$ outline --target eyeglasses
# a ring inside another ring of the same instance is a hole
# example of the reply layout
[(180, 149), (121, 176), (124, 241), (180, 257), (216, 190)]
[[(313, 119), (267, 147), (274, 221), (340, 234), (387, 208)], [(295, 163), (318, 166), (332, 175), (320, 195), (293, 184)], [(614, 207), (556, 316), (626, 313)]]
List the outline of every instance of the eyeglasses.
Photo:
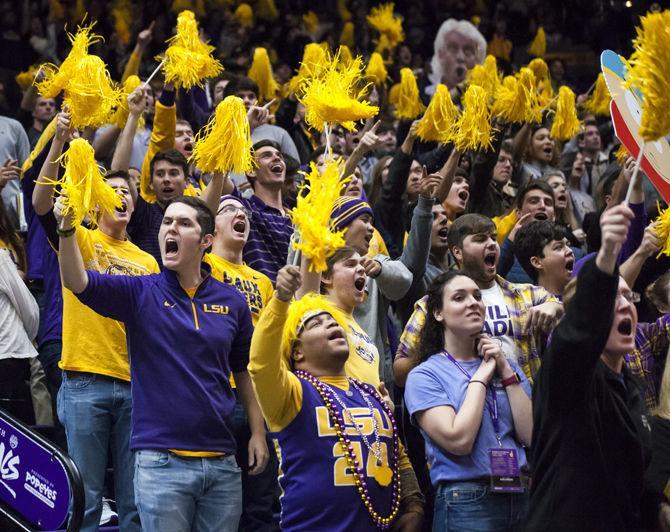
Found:
[(635, 304), (640, 302), (641, 300), (641, 296), (639, 293), (631, 291), (632, 292), (625, 292), (618, 294), (618, 298), (622, 298), (628, 302), (628, 303)]
[(240, 205), (234, 205), (228, 204), (220, 208), (217, 214), (230, 214), (235, 215), (239, 210), (249, 219), (253, 216), (250, 210)]

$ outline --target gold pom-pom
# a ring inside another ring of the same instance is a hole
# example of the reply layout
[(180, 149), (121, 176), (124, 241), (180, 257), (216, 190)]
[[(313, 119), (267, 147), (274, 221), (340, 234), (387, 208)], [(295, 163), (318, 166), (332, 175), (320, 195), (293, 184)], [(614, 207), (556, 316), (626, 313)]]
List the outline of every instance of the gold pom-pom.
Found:
[(220, 102), (216, 108), (214, 117), (209, 122), (196, 136), (191, 159), (201, 171), (206, 173), (217, 172), (225, 173), (229, 172), (242, 173), (247, 173), (253, 170), (252, 144), (249, 123), (243, 101), (238, 97), (230, 95)]
[(303, 53), (303, 57), (298, 72), (288, 83), (288, 88), (290, 92), (297, 92), (305, 80), (316, 76), (321, 72), (328, 61), (327, 54), (323, 47), (316, 43), (310, 43), (305, 46)]
[(303, 22), (308, 32), (315, 36), (319, 29), (319, 21), (318, 17), (315, 12), (310, 10), (305, 14), (302, 17)]
[(33, 65), (27, 70), (21, 72), (15, 76), (15, 80), (20, 89), (24, 91), (30, 87), (33, 83), (40, 69), (40, 65), (39, 64)]
[(309, 174), (305, 174), (305, 184), (303, 188), (309, 192), (298, 193), (296, 206), (291, 212), (291, 219), (299, 236), (298, 240), (293, 242), (293, 248), (311, 260), (310, 271), (322, 272), (327, 269), (326, 260), (339, 249), (345, 245), (344, 235), (345, 231), (335, 231), (331, 222), (331, 211), (335, 202), (341, 195), (342, 189), (348, 179), (341, 179), (342, 169), (342, 164), (333, 159), (329, 159), (324, 170), (321, 174), (315, 164), (311, 162)]
[(340, 45), (338, 49), (338, 53), (342, 64), (348, 66), (353, 62), (353, 57), (351, 52), (348, 46), (344, 45)]
[(281, 346), (280, 350), (283, 361), (290, 366), (290, 358), (293, 346), (304, 326), (309, 319), (323, 313), (330, 314), (345, 332), (348, 330), (347, 319), (343, 312), (324, 296), (313, 292), (310, 292), (298, 300), (291, 302), (283, 328)]
[(242, 3), (235, 9), (234, 15), (241, 27), (245, 28), (249, 28), (253, 27), (254, 23), (254, 14), (252, 9), (250, 5), (246, 3)]
[(394, 3), (386, 3), (372, 8), (370, 13), (367, 17), (368, 24), (379, 32), (380, 36), (376, 51), (381, 52), (385, 50), (391, 50), (403, 41), (405, 37), (402, 25), (402, 19), (394, 15)]
[(543, 58), (546, 53), (546, 36), (544, 28), (541, 25), (538, 29), (536, 34), (527, 51), (532, 55), (536, 57)]
[(130, 4), (130, 0), (116, 0), (113, 4), (111, 11), (112, 16), (114, 20), (114, 25), (115, 31), (121, 43), (126, 46), (130, 43), (131, 35), (131, 28), (133, 21), (132, 5)]
[(492, 55), (488, 55), (482, 65), (475, 65), (469, 72), (469, 84), (478, 85), (484, 89), (491, 99), (494, 99), (501, 84), (501, 76), (498, 70), (496, 58)]
[(75, 35), (68, 34), (68, 37), (72, 44), (72, 47), (68, 55), (60, 66), (49, 64), (44, 65), (46, 74), (43, 80), (37, 84), (37, 88), (40, 95), (46, 98), (55, 98), (68, 84), (70, 80), (77, 72), (80, 62), (88, 53), (89, 46), (102, 40), (100, 36), (92, 33), (93, 23), (87, 26), (79, 27)]
[(373, 52), (370, 57), (365, 73), (366, 76), (373, 84), (378, 85), (384, 84), (388, 77), (388, 72), (381, 55), (377, 52)]
[(342, 21), (345, 22), (351, 21), (352, 15), (348, 8), (347, 4), (347, 0), (338, 0), (337, 5), (338, 12)]
[(193, 12), (187, 10), (180, 13), (177, 20), (177, 30), (176, 35), (167, 40), (168, 47), (165, 53), (163, 68), (166, 82), (171, 83), (178, 87), (189, 89), (196, 85), (202, 86), (202, 80), (217, 76), (223, 69), (221, 63), (211, 55), (215, 47), (201, 41), (199, 36), (198, 25)]
[(626, 161), (631, 155), (630, 153), (623, 144), (620, 144), (616, 152), (615, 153), (615, 157), (619, 165), (623, 167), (624, 166)]
[(655, 226), (654, 230), (657, 235), (662, 246), (657, 256), (665, 255), (670, 256), (670, 207), (662, 210), (657, 200), (657, 207), (659, 214), (655, 221)]
[(264, 102), (269, 101), (274, 98), (280, 86), (275, 81), (267, 50), (262, 47), (257, 47), (254, 52), (253, 60), (246, 76), (258, 84), (260, 101)]
[(354, 36), (354, 24), (349, 21), (344, 23), (340, 36), (340, 41), (339, 41), (341, 45), (345, 45), (351, 48), (355, 47)]
[[(123, 82), (122, 92), (119, 104), (112, 116), (110, 122), (118, 127), (118, 128), (123, 129), (127, 121), (129, 113), (127, 98), (141, 83), (141, 81), (137, 75), (131, 75)], [(144, 117), (140, 117), (138, 124), (138, 128), (144, 128)]]
[(527, 66), (533, 73), (538, 81), (539, 80), (546, 79), (550, 78), (550, 72), (547, 63), (542, 58), (538, 57), (530, 61), (530, 62)]
[(590, 97), (583, 105), (585, 110), (598, 116), (609, 116), (610, 112), (610, 107), (611, 97), (602, 73), (600, 73), (597, 78), (594, 89)]
[(64, 174), (60, 180), (47, 180), (48, 184), (60, 185), (63, 192), (67, 197), (64, 204), (66, 214), (72, 213), (75, 226), (79, 226), (87, 214), (95, 225), (104, 211), (112, 216), (117, 208), (121, 206), (121, 199), (117, 194), (105, 181), (97, 164), (92, 146), (84, 138), (78, 138), (71, 141), (68, 150), (57, 160), (64, 168)]
[(634, 51), (629, 60), (631, 67), (628, 73), (628, 84), (642, 92), (644, 99), (639, 134), (646, 141), (654, 141), (670, 133), (670, 80), (668, 73), (670, 69), (670, 11), (666, 10), (661, 13), (651, 13), (641, 18), (641, 28), (637, 27), (637, 35), (633, 42)]
[(499, 117), (510, 123), (540, 122), (542, 117), (542, 110), (539, 104), (535, 76), (529, 68), (522, 68), (516, 77), (509, 76), (505, 77), (502, 84), (499, 88), (492, 107), (493, 116)]
[(357, 57), (348, 65), (344, 65), (336, 54), (332, 60), (328, 59), (322, 70), (318, 75), (304, 80), (298, 100), (305, 106), (306, 111), (305, 120), (313, 128), (319, 131), (323, 131), (325, 123), (332, 124), (338, 123), (349, 130), (355, 130), (355, 121), (374, 117), (380, 109), (366, 101), (360, 101), (366, 93), (367, 86), (360, 88), (359, 83), (362, 76), (362, 65), (361, 58)]
[(424, 141), (436, 141), (445, 144), (451, 140), (454, 129), (454, 125), (458, 117), (458, 111), (453, 102), (447, 87), (442, 84), (438, 84), (428, 107), (417, 128), (417, 136)]
[(102, 59), (92, 55), (85, 55), (78, 64), (76, 72), (69, 80), (64, 92), (63, 104), (69, 110), (71, 126), (76, 129), (81, 129), (85, 127), (98, 127), (107, 123), (114, 110), (121, 104), (122, 91), (114, 85)]
[(556, 140), (569, 140), (580, 132), (580, 123), (576, 111), (575, 94), (568, 86), (560, 86), (558, 93), (558, 97), (556, 105), (556, 112), (554, 117), (550, 135)]
[(490, 121), (491, 117), (491, 113), (488, 107), (488, 96), (486, 92), (482, 87), (475, 85), (470, 85), (463, 96), (463, 112), (454, 127), (454, 133), (451, 140), (459, 151), (491, 149), (492, 145), (492, 129)]
[(410, 119), (414, 119), (424, 112), (426, 108), (420, 99), (419, 92), (415, 75), (410, 68), (403, 68), (400, 72), (401, 77), (400, 86), (398, 97), (398, 102), (395, 109), (395, 115), (397, 118)]
[(269, 21), (276, 20), (279, 16), (278, 10), (274, 0), (259, 0), (256, 4), (256, 13), (258, 18), (262, 20)]

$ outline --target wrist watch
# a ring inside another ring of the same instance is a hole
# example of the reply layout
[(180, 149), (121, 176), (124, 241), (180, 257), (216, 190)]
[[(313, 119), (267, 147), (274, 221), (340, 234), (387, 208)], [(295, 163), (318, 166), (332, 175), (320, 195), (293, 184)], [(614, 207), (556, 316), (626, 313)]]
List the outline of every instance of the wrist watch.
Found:
[(505, 379), (502, 379), (501, 382), (502, 386), (505, 388), (509, 386), (519, 384), (521, 381), (516, 371), (513, 375)]

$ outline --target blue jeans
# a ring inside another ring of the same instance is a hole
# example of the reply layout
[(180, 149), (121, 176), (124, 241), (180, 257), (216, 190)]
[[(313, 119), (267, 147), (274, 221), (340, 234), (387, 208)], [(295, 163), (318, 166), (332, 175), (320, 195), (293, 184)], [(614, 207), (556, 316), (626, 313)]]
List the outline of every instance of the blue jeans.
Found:
[(136, 502), (144, 532), (186, 532), (191, 531), (236, 532), (242, 509), (241, 473), (234, 456), (207, 458), (184, 458), (165, 451), (149, 450), (140, 450), (135, 453), (135, 492)]
[(435, 499), (435, 507), (433, 523), (433, 532), (468, 532), (472, 531), (485, 532), (519, 531), (523, 529), (528, 506), (528, 496), (527, 492), (519, 494), (506, 494), (492, 493), (487, 483), (463, 481), (443, 483), (438, 487)]
[(63, 380), (58, 395), (58, 416), (65, 429), (68, 445), (68, 451), (81, 473), (85, 492), (85, 512), (81, 531), (97, 531), (99, 524), (106, 469), (108, 461), (108, 450), (111, 446), (114, 469), (115, 493), (119, 518), (119, 525), (122, 531), (140, 531), (140, 520), (134, 502), (133, 479), (133, 457), (130, 451), (131, 413), (132, 405), (130, 383), (93, 374), (82, 373), (74, 377), (68, 376), (67, 372), (63, 372)]

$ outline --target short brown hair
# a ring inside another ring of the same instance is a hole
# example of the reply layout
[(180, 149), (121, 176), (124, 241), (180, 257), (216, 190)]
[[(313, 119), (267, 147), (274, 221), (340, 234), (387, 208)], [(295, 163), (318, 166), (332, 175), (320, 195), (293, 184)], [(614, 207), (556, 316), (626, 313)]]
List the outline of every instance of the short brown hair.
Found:
[(447, 240), (449, 251), (456, 247), (462, 248), (463, 242), (467, 236), (481, 233), (492, 234), (496, 234), (496, 227), (491, 219), (480, 214), (471, 213), (461, 216), (454, 221), (450, 227)]

